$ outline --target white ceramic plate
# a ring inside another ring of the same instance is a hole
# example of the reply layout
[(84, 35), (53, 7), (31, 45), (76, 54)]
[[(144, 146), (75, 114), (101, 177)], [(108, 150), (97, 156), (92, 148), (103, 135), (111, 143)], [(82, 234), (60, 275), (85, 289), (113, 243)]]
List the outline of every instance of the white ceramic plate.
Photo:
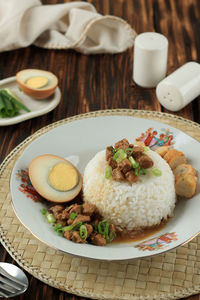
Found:
[(162, 253), (183, 244), (198, 234), (200, 230), (200, 201), (199, 188), (196, 194), (192, 199), (179, 201), (175, 209), (175, 215), (162, 230), (158, 232), (144, 241), (118, 244), (110, 244), (104, 247), (100, 247), (86, 244), (77, 244), (58, 236), (50, 225), (46, 222), (41, 214), (40, 209), (44, 206), (40, 203), (35, 203), (18, 190), (20, 182), (16, 177), (17, 170), (26, 169), (32, 159), (39, 155), (49, 153), (62, 156), (71, 160), (83, 174), (85, 166), (95, 153), (125, 137), (130, 141), (134, 141), (138, 137), (150, 127), (156, 129), (159, 135), (165, 129), (169, 129), (175, 143), (175, 148), (184, 152), (189, 162), (198, 170), (200, 169), (200, 161), (199, 157), (200, 149), (200, 144), (195, 140), (181, 131), (167, 125), (155, 121), (137, 118), (129, 116), (100, 116), (98, 117), (83, 117), (53, 129), (34, 140), (25, 150), (14, 166), (11, 177), (10, 186), (13, 204), (16, 214), (23, 224), (40, 240), (50, 246), (70, 254), (88, 258), (104, 260), (121, 260), (145, 257)]
[(60, 101), (61, 95), (60, 89), (57, 87), (54, 94), (47, 99), (41, 100), (37, 100), (32, 98), (21, 91), (19, 89), (16, 81), (16, 77), (15, 76), (0, 81), (0, 89), (7, 88), (11, 89), (14, 93), (23, 103), (25, 105), (30, 109), (30, 112), (28, 112), (21, 110), (19, 115), (16, 116), (11, 118), (0, 118), (0, 126), (6, 126), (16, 124), (21, 122), (38, 116), (43, 115), (51, 111), (58, 105)]

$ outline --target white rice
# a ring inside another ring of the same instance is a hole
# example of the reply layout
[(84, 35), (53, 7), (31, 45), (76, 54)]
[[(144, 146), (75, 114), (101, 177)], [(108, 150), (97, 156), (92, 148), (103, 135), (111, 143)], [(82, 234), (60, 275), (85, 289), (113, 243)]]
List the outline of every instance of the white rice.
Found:
[(176, 199), (174, 184), (174, 176), (169, 166), (166, 162), (160, 155), (153, 151), (149, 150), (147, 154), (154, 162), (154, 167), (155, 167), (162, 171), (162, 175), (158, 177), (153, 175), (150, 169), (148, 171), (146, 175), (141, 175), (138, 182), (131, 184), (125, 181), (123, 182), (118, 182), (112, 179), (105, 179), (105, 168), (107, 164), (105, 157), (105, 149), (104, 151), (99, 152), (90, 160), (85, 169), (83, 183), (83, 189), (84, 201), (95, 204), (104, 218), (108, 219), (120, 229), (134, 230), (145, 227), (149, 227), (160, 224), (161, 220), (165, 219), (173, 215)]

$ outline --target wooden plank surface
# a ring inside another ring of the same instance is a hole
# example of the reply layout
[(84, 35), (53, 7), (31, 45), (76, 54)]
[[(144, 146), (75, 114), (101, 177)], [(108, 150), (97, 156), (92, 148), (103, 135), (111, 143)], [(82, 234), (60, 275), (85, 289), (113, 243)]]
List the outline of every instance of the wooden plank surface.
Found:
[[(132, 80), (133, 48), (119, 54), (111, 55), (107, 54), (97, 55), (83, 55), (72, 50), (48, 50), (32, 46), (23, 49), (0, 53), (0, 79), (15, 75), (19, 70), (30, 68), (36, 68), (49, 70), (58, 76), (62, 97), (60, 105), (49, 114), (11, 126), (0, 128), (0, 162), (23, 140), (44, 126), (64, 118), (78, 114), (101, 109), (120, 108), (142, 109), (169, 112), (160, 106), (155, 94), (155, 89), (143, 89), (135, 85)], [(147, 31), (156, 31), (165, 35), (169, 39), (168, 74), (187, 62), (192, 60), (200, 62), (200, 0), (90, 0), (99, 13), (115, 15), (124, 19), (139, 33)], [(13, 298), (22, 300), (63, 299), (78, 300), (83, 298), (67, 294), (48, 286), (28, 275), (30, 283), (29, 289), (24, 295)], [(200, 123), (200, 102), (198, 98), (182, 110), (174, 114)], [(0, 245), (0, 260), (15, 263), (8, 253)], [(56, 4), (70, 1), (43, 0), (43, 4)], [(200, 296), (196, 295), (185, 298), (189, 300), (199, 300)]]

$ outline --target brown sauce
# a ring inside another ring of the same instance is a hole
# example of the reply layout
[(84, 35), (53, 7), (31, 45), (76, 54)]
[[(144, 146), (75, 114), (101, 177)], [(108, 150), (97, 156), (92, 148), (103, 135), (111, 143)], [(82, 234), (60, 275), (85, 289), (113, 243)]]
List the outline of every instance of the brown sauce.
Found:
[(160, 221), (162, 222), (158, 225), (146, 228), (136, 231), (125, 231), (117, 232), (117, 237), (112, 241), (113, 245), (115, 243), (129, 243), (142, 240), (147, 238), (163, 229), (166, 225), (168, 223), (169, 219), (168, 220)]

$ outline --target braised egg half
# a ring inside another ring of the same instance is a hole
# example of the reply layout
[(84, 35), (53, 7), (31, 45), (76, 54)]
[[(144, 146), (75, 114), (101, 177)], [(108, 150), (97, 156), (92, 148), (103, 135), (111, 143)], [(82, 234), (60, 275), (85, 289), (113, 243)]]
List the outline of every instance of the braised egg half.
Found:
[(29, 165), (28, 170), (30, 180), (33, 186), (38, 193), (47, 200), (58, 203), (67, 202), (75, 198), (79, 193), (82, 187), (82, 177), (80, 173), (76, 167), (72, 163), (65, 159), (59, 156), (48, 154), (44, 155), (40, 155), (33, 159)]
[(36, 69), (24, 69), (26, 70), (22, 70), (16, 74), (16, 80), (19, 86), (24, 93), (34, 98), (39, 100), (48, 98), (49, 96), (53, 94), (58, 84), (58, 78), (52, 73), (48, 71)]

